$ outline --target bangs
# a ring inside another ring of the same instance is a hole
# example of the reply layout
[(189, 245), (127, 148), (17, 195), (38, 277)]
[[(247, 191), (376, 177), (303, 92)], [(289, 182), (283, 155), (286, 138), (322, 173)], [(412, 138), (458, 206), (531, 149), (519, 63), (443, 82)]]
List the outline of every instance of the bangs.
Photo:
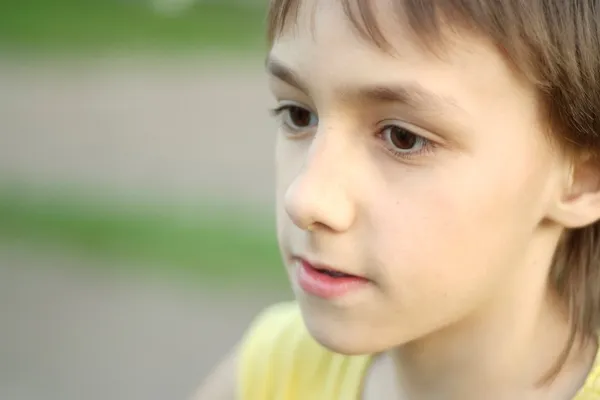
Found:
[[(390, 4), (396, 16), (401, 16), (407, 21), (410, 28), (419, 37), (428, 36), (424, 43), (430, 44), (433, 38), (440, 39), (440, 13), (445, 12), (431, 0), (403, 0), (395, 1), (391, 0)], [(377, 16), (375, 2), (367, 0), (340, 0), (344, 12), (358, 34), (380, 48), (389, 49), (391, 45), (383, 33)], [(269, 8), (267, 33), (270, 44), (289, 27), (293, 26), (296, 22), (302, 0), (272, 0)], [(449, 0), (449, 4), (454, 2)]]
[[(388, 0), (391, 11), (398, 21), (402, 21), (420, 44), (430, 50), (441, 49), (449, 33), (456, 34), (466, 33), (478, 35), (491, 41), (515, 67), (537, 86), (546, 87), (562, 72), (556, 62), (559, 58), (572, 65), (566, 66), (575, 76), (571, 75), (571, 79), (576, 78), (581, 65), (577, 65), (577, 49), (581, 42), (576, 34), (586, 34), (566, 25), (577, 18), (575, 7), (566, 6), (563, 0)], [(382, 3), (370, 0), (339, 0), (348, 19), (358, 34), (378, 47), (388, 52), (393, 47), (384, 34), (376, 8)], [(268, 15), (267, 39), (271, 45), (284, 32), (296, 24), (302, 0), (271, 0)]]

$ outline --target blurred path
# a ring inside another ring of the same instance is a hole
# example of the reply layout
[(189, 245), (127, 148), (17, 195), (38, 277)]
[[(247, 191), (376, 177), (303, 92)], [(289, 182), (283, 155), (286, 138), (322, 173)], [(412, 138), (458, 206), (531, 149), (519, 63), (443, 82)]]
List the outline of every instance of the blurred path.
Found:
[(249, 290), (245, 293), (210, 292), (201, 288), (138, 277), (117, 276), (108, 272), (110, 268), (82, 268), (81, 264), (93, 261), (50, 251), (34, 255), (26, 248), (1, 246), (0, 254), (0, 399), (15, 400), (138, 400), (187, 399), (212, 366), (237, 342), (254, 315), (264, 306), (287, 296)]
[(274, 125), (268, 114), (268, 108), (273, 106), (262, 70), (262, 60), (238, 62), (227, 60), (209, 62), (200, 60), (168, 61), (141, 60), (101, 60), (75, 63), (20, 64), (0, 61), (0, 180), (13, 179), (45, 185), (58, 183), (88, 188), (113, 195), (136, 196), (176, 202), (198, 198), (232, 196), (260, 206), (272, 204), (273, 151)]
[[(154, 199), (168, 203), (193, 202), (200, 199), (232, 197), (242, 205), (270, 206), (272, 202), (272, 155), (274, 128), (268, 117), (269, 101), (259, 59), (253, 67), (232, 63), (129, 61), (103, 61), (75, 64), (23, 65), (0, 60), (0, 181), (12, 180), (50, 187), (60, 184), (127, 198)], [(110, 268), (81, 268), (95, 261), (59, 253), (33, 254), (29, 249), (3, 246), (0, 251), (0, 399), (23, 400), (144, 400), (185, 399), (217, 360), (236, 341), (254, 314), (263, 306), (282, 296), (250, 291), (246, 293), (211, 293), (200, 287), (178, 287), (170, 283), (101, 274)]]

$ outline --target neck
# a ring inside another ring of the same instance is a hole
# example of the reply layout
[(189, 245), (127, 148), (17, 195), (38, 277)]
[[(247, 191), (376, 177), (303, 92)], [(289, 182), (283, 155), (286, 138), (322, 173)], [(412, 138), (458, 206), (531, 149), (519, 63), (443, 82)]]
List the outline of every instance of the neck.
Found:
[[(389, 353), (394, 363), (402, 390), (408, 399), (515, 399), (571, 399), (583, 383), (595, 356), (595, 341), (589, 341), (581, 346), (575, 345), (564, 365), (553, 379), (545, 384), (544, 379), (553, 369), (567, 345), (570, 334), (570, 324), (568, 318), (547, 284), (548, 267), (518, 269), (525, 271), (501, 286), (503, 290), (473, 314), (459, 322), (411, 343), (402, 346)], [(541, 260), (550, 264), (552, 258), (541, 259), (538, 254), (533, 265), (542, 265)]]

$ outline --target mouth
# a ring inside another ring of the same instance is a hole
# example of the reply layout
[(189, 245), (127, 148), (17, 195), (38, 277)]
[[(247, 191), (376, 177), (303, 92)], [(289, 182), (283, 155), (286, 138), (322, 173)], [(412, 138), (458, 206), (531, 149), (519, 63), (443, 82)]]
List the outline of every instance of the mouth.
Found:
[(323, 274), (336, 278), (349, 277), (354, 276), (352, 275), (337, 271), (323, 268), (315, 268), (316, 271)]
[(301, 258), (294, 260), (298, 263), (297, 276), (299, 286), (307, 293), (323, 298), (329, 298), (340, 297), (358, 289), (369, 283), (369, 280), (363, 277), (351, 274), (329, 266), (321, 264), (313, 263)]
[(317, 272), (334, 278), (338, 278), (351, 277), (359, 278), (358, 276), (342, 272), (338, 270), (331, 268), (323, 266), (310, 264), (311, 263), (306, 263), (306, 267), (314, 269)]

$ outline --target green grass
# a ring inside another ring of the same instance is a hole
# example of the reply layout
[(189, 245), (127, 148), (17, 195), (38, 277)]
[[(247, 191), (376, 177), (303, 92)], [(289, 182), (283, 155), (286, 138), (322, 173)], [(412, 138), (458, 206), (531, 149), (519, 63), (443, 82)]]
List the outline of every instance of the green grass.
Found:
[(85, 196), (38, 194), (7, 187), (0, 189), (0, 239), (26, 241), (32, 244), (56, 244), (89, 256), (134, 262), (148, 270), (164, 269), (164, 273), (181, 273), (202, 280), (230, 283), (265, 280), (274, 285), (280, 285), (285, 280), (276, 243), (273, 224), (258, 221), (270, 221), (270, 218), (255, 218), (229, 211), (225, 208), (218, 209), (206, 207), (184, 214), (161, 207), (131, 207), (114, 202), (94, 200)]
[(136, 0), (5, 0), (0, 3), (0, 49), (18, 52), (72, 52), (95, 53), (107, 51), (167, 50), (201, 51), (206, 49), (219, 50), (232, 50), (238, 52), (261, 50), (264, 43), (265, 2), (258, 1), (253, 5), (236, 5), (226, 1), (199, 2), (190, 8), (176, 14), (158, 13), (148, 1)]

